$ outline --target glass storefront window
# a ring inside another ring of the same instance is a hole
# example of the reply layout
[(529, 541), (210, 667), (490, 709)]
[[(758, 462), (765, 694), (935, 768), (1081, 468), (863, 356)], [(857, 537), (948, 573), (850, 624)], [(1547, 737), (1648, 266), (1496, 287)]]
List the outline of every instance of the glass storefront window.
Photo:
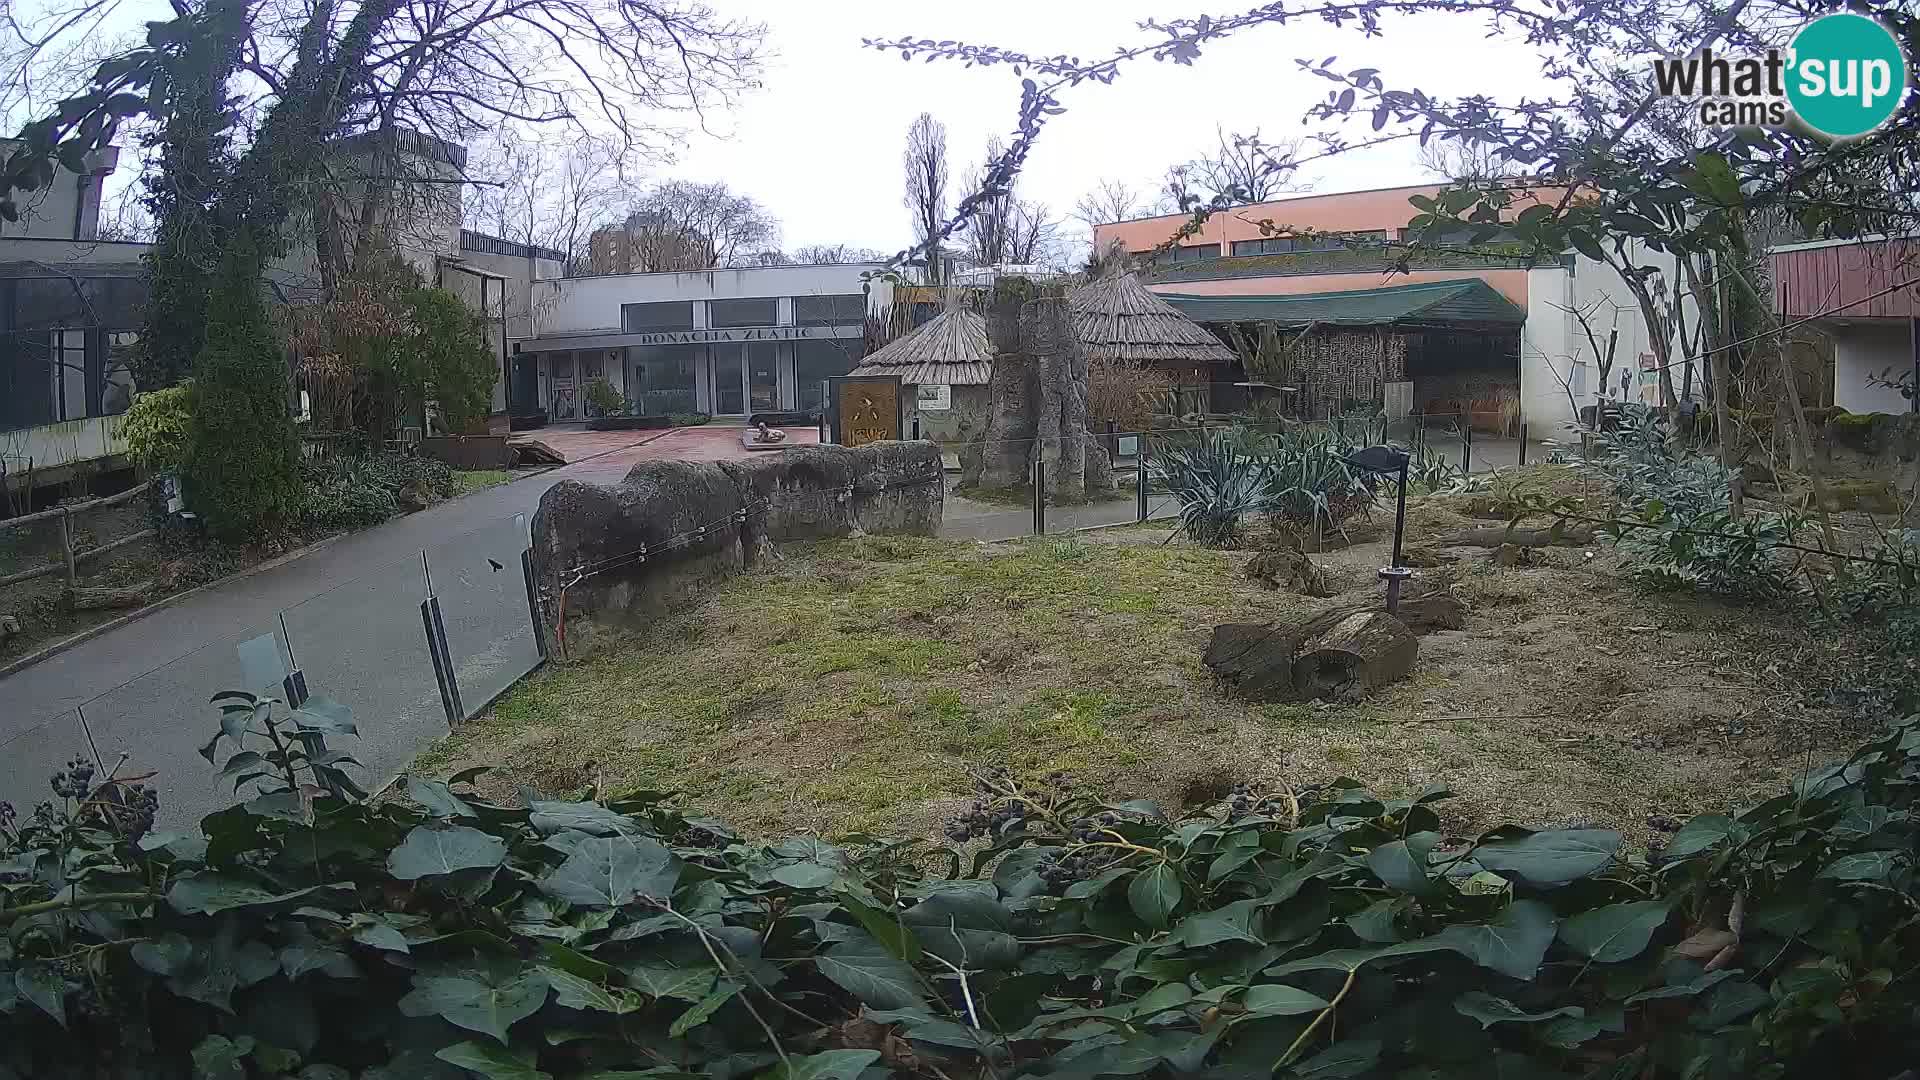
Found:
[(774, 343), (752, 343), (747, 346), (748, 395), (750, 403), (750, 412), (767, 412), (779, 409), (777, 347)]
[(635, 303), (622, 305), (622, 324), (625, 333), (648, 333), (691, 330), (693, 326), (693, 303), (689, 301), (674, 302)]
[(831, 376), (844, 375), (856, 364), (861, 354), (863, 344), (859, 339), (836, 340), (815, 340), (800, 340), (794, 343), (794, 367), (796, 387), (796, 409), (807, 412), (822, 411), (826, 406), (826, 379)]
[(713, 300), (708, 302), (708, 326), (712, 328), (730, 328), (772, 326), (776, 324), (778, 303), (775, 298)]
[(712, 347), (713, 413), (725, 415), (736, 415), (744, 413), (743, 378), (744, 347), (738, 343), (723, 343)]
[(701, 346), (636, 346), (628, 348), (627, 379), (628, 397), (639, 415), (653, 416), (697, 412), (695, 372)]

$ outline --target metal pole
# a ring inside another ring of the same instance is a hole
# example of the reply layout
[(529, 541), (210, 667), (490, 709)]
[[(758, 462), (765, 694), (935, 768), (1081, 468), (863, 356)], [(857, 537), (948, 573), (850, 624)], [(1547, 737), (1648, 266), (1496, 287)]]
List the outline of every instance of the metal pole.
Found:
[(1522, 421), (1519, 430), (1520, 439), (1518, 463), (1522, 468), (1527, 464), (1528, 441), (1528, 425)]
[(542, 660), (546, 660), (549, 656), (544, 624), (539, 605), (531, 547), (521, 552), (521, 561), (530, 617), (537, 649)]
[(1405, 517), (1406, 494), (1409, 472), (1409, 460), (1403, 457), (1403, 461), (1399, 471), (1399, 483), (1397, 496), (1393, 551), (1390, 565), (1397, 568), (1403, 565), (1403, 541)]
[(1033, 506), (1033, 523), (1035, 535), (1045, 535), (1045, 506), (1044, 461), (1036, 441), (1034, 448), (1034, 456), (1032, 464)]
[(1470, 474), (1471, 470), (1472, 440), (1471, 413), (1464, 411), (1461, 415), (1463, 420), (1463, 459), (1462, 468), (1463, 474)]
[(450, 729), (459, 726), (464, 720), (464, 710), (459, 698), (457, 683), (452, 670), (444, 639), (444, 627), (436, 597), (430, 596), (421, 602), (421, 612), (430, 655)]
[(1144, 436), (1139, 436), (1142, 440), (1136, 453), (1136, 522), (1145, 522), (1148, 517), (1148, 473), (1144, 440)]
[(1110, 463), (1118, 457), (1118, 447), (1115, 420), (1106, 420), (1105, 425), (1107, 440), (1107, 448)]
[(912, 440), (917, 441), (921, 439), (920, 426), (920, 415), (916, 412), (912, 418), (911, 433)]

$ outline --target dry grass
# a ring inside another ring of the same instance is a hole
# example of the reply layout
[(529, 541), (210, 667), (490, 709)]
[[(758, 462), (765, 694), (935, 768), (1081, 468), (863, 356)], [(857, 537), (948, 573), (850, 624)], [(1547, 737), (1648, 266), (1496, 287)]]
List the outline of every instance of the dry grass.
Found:
[[(1481, 550), (1459, 549), (1460, 564), (1434, 572), (1471, 606), (1466, 629), (1426, 637), (1412, 678), (1357, 706), (1260, 705), (1227, 697), (1198, 660), (1212, 626), (1221, 622), (1294, 617), (1375, 595), (1391, 520), (1377, 517), (1344, 548), (1318, 556), (1340, 597), (1322, 601), (1262, 590), (1240, 571), (1250, 554), (1159, 544), (1165, 533), (1135, 528), (999, 544), (871, 537), (789, 549), (780, 563), (725, 585), (697, 609), (635, 635), (604, 635), (592, 657), (529, 679), (417, 766), (436, 775), (477, 763), (503, 766), (482, 783), (505, 795), (524, 782), (548, 791), (645, 785), (689, 792), (688, 802), (759, 832), (860, 831), (931, 835), (968, 795), (968, 769), (997, 763), (1036, 773), (1062, 768), (1111, 795), (1156, 797), (1178, 805), (1242, 778), (1307, 783), (1347, 774), (1390, 793), (1444, 781), (1462, 794), (1451, 806), (1456, 824), (1604, 822), (1639, 833), (1648, 814), (1681, 815), (1738, 804), (1779, 788), (1792, 773), (1844, 751), (1857, 737), (1835, 714), (1806, 707), (1792, 677), (1775, 663), (1797, 630), (1758, 614), (1685, 597), (1648, 594), (1623, 581), (1607, 553), (1553, 548), (1536, 567), (1492, 568)], [(1411, 507), (1409, 532), (1417, 542), (1476, 523), (1455, 500), (1432, 498)]]

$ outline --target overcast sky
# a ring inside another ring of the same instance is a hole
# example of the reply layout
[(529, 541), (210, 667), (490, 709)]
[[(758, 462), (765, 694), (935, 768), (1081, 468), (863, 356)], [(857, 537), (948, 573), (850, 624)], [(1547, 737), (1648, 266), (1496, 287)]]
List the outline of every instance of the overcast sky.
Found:
[[(1222, 9), (1190, 0), (979, 0), (933, 5), (873, 5), (832, 0), (710, 0), (719, 9), (766, 22), (774, 52), (762, 89), (710, 124), (727, 138), (694, 134), (677, 160), (660, 171), (691, 179), (720, 179), (766, 204), (783, 222), (785, 247), (836, 242), (895, 251), (911, 241), (903, 202), (901, 154), (907, 127), (921, 110), (945, 122), (957, 173), (979, 162), (987, 137), (1011, 133), (1020, 81), (1007, 66), (968, 69), (953, 61), (910, 62), (860, 46), (861, 38), (909, 36), (994, 44), (1042, 55), (1063, 52), (1087, 58), (1142, 40), (1138, 19), (1192, 16)], [(1273, 139), (1301, 133), (1301, 115), (1332, 84), (1297, 69), (1295, 60), (1338, 54), (1342, 66), (1379, 68), (1390, 86), (1415, 86), (1440, 96), (1480, 92), (1508, 100), (1547, 92), (1535, 53), (1512, 41), (1489, 41), (1480, 18), (1423, 16), (1391, 20), (1379, 39), (1316, 22), (1260, 27), (1208, 46), (1191, 68), (1145, 58), (1131, 63), (1115, 83), (1071, 89), (1030, 157), (1021, 190), (1064, 216), (1078, 197), (1105, 176), (1149, 189), (1170, 164), (1198, 155), (1215, 139), (1215, 124)], [(1427, 181), (1410, 142), (1319, 162), (1304, 171), (1315, 191), (1353, 190)]]

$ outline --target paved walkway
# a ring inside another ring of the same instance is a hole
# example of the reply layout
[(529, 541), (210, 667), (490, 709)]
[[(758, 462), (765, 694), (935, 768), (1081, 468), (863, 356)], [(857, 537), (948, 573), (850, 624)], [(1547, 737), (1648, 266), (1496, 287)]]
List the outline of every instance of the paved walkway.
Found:
[(531, 517), (544, 491), (565, 478), (615, 484), (637, 461), (652, 458), (716, 459), (743, 456), (738, 428), (710, 427), (618, 433), (626, 438), (610, 447), (599, 432), (600, 455), (427, 509), (333, 541), (304, 558), (214, 587), (0, 680), (0, 797), (29, 806), (47, 795), (45, 777), (64, 761), (93, 749), (108, 768), (127, 753), (129, 770), (157, 770), (166, 819), (183, 822), (225, 804), (230, 788), (196, 752), (218, 726), (206, 698), (217, 690), (247, 686), (237, 649), (242, 642), (270, 634), (283, 660), (290, 650), (313, 693), (346, 702), (358, 715), (361, 738), (345, 741), (375, 780), (384, 780), (447, 728), (425, 643), (420, 607), (431, 572), (465, 704), (470, 712), (526, 671), (537, 658), (519, 562)]

